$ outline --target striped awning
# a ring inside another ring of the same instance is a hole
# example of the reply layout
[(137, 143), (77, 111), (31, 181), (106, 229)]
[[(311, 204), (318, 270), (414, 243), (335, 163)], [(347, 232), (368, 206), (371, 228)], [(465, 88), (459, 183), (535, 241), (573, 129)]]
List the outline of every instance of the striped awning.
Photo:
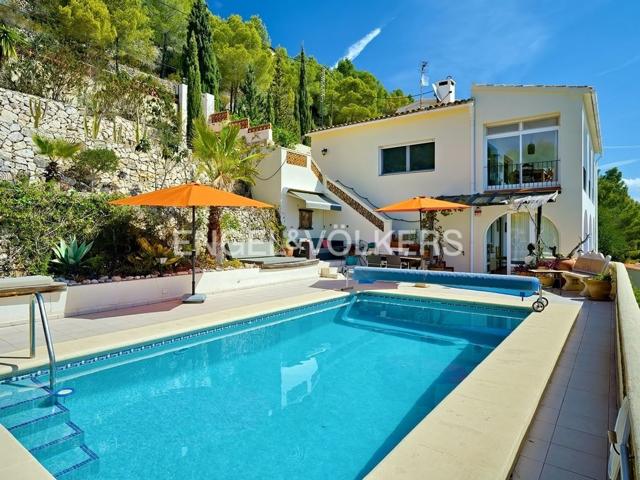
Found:
[(304, 201), (307, 209), (340, 211), (342, 210), (342, 206), (321, 193), (309, 192), (294, 190), (290, 190), (286, 193), (292, 197)]

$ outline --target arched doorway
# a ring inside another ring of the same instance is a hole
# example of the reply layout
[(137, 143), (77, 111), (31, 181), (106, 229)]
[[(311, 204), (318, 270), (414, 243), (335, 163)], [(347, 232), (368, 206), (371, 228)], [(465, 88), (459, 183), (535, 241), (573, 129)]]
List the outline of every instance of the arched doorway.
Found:
[[(513, 267), (524, 264), (524, 259), (528, 254), (528, 245), (536, 243), (536, 225), (528, 212), (511, 212), (503, 215), (494, 221), (489, 227), (486, 233), (485, 243), (486, 259), (486, 271), (490, 273), (500, 273), (504, 274), (511, 273)], [(543, 252), (543, 256), (552, 256), (554, 248), (557, 249), (559, 245), (559, 232), (551, 220), (543, 216), (541, 223), (540, 239)]]

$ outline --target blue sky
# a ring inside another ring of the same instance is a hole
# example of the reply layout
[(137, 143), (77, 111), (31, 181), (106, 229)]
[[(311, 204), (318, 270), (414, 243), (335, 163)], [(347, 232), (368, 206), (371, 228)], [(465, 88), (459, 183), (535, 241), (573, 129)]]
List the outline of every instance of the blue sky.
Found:
[(294, 55), (303, 43), (307, 52), (324, 64), (333, 65), (344, 55), (351, 53), (358, 68), (371, 71), (390, 89), (401, 87), (406, 93), (417, 93), (419, 89), (419, 66), (421, 59), (429, 62), (429, 76), (432, 81), (452, 75), (458, 83), (458, 98), (469, 96), (471, 82), (568, 84), (591, 85), (597, 90), (605, 150), (600, 161), (601, 169), (618, 166), (627, 180), (632, 194), (640, 200), (640, 0), (546, 0), (528, 1), (506, 0), (437, 1), (415, 0), (321, 1), (265, 0), (208, 0), (211, 11), (225, 17), (235, 12), (246, 18), (254, 14), (260, 14), (267, 26), (274, 46), (281, 45)]

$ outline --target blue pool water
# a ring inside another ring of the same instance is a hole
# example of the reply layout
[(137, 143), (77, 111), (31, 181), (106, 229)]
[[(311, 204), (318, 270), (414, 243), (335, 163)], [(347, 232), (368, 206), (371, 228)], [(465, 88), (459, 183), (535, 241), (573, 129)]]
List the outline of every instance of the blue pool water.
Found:
[(370, 470), (529, 314), (528, 310), (431, 301), (376, 294), (361, 294), (287, 311), (197, 335), (79, 365), (70, 365), (59, 373), (59, 385), (74, 388), (75, 394), (56, 403), (41, 388), (33, 388), (35, 382), (46, 383), (47, 375), (0, 383), (0, 421), (58, 478), (125, 479), (350, 479), (363, 477)]

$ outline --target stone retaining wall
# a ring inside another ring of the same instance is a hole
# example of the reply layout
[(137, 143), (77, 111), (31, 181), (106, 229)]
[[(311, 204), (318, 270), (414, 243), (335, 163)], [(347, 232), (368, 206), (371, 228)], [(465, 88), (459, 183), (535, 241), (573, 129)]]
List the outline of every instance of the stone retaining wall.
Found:
[[(119, 117), (115, 119), (115, 140), (114, 136), (114, 122), (103, 118), (96, 139), (92, 138), (92, 117), (88, 114), (86, 120), (84, 110), (75, 106), (14, 91), (0, 88), (0, 178), (7, 180), (15, 179), (19, 174), (25, 174), (31, 177), (41, 177), (49, 161), (47, 157), (38, 154), (31, 137), (36, 133), (46, 137), (64, 138), (71, 141), (82, 142), (86, 148), (108, 148), (114, 150), (120, 161), (120, 168), (115, 173), (102, 176), (98, 185), (102, 190), (134, 193), (175, 184), (187, 181), (190, 173), (185, 167), (163, 160), (157, 147), (153, 146), (148, 153), (135, 151), (136, 142), (135, 123)], [(45, 112), (37, 129), (34, 124), (35, 119), (32, 111), (39, 102)], [(85, 120), (89, 131), (85, 133)]]

